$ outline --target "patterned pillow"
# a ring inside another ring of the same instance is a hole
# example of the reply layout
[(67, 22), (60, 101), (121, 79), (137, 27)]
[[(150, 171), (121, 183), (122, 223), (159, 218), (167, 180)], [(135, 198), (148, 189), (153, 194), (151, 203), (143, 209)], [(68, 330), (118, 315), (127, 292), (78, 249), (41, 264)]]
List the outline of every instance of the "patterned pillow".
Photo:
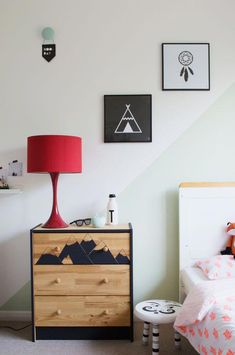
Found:
[(197, 261), (195, 265), (201, 269), (208, 278), (212, 280), (219, 279), (231, 278), (235, 277), (235, 260), (233, 256), (234, 255), (217, 255), (215, 256), (203, 259)]

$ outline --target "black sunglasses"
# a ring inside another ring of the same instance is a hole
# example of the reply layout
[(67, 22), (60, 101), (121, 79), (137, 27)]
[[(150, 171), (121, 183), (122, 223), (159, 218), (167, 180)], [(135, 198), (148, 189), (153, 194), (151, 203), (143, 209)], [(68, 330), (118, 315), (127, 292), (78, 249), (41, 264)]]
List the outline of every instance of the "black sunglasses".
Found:
[(91, 218), (88, 218), (84, 219), (80, 219), (72, 221), (70, 224), (75, 224), (80, 227), (81, 226), (84, 224), (85, 225), (90, 225), (91, 223)]

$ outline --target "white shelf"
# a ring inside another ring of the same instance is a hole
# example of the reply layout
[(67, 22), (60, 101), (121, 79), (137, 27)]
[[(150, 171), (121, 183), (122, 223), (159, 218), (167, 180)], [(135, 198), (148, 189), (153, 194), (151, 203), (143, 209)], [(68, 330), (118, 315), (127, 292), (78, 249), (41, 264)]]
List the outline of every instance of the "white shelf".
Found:
[(20, 189), (15, 189), (11, 188), (9, 189), (0, 189), (0, 195), (7, 195), (18, 194), (22, 193), (22, 190)]

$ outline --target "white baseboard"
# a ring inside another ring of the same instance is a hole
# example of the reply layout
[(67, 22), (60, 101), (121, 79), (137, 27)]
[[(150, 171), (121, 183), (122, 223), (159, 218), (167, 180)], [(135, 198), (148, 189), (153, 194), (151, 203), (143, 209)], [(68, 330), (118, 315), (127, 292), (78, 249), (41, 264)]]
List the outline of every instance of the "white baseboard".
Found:
[(31, 321), (31, 311), (0, 311), (0, 321)]

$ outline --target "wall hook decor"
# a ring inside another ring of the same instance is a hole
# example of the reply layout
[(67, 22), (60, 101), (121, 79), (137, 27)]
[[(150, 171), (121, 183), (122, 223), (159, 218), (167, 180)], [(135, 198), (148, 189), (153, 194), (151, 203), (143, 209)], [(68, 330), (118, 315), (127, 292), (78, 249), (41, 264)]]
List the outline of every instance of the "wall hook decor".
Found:
[(42, 57), (49, 62), (55, 57), (56, 53), (56, 46), (54, 42), (54, 31), (52, 28), (48, 27), (47, 27), (42, 30), (42, 36), (44, 40), (43, 44), (42, 45)]

